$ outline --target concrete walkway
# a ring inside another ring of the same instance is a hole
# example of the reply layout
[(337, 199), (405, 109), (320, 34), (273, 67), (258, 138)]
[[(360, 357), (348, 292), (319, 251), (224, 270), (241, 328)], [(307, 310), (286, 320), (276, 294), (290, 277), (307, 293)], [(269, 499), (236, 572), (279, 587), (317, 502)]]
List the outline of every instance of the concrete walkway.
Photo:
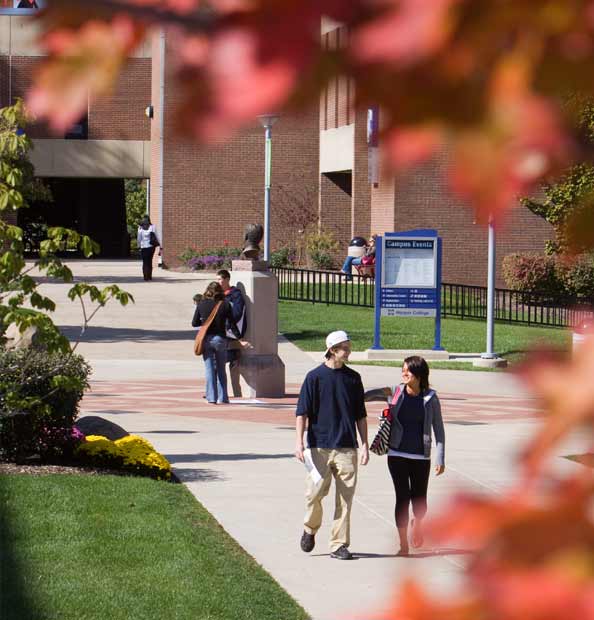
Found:
[[(327, 544), (333, 500), (327, 497), (325, 522), (316, 539), (316, 549), (308, 556), (299, 550), (303, 510), (304, 470), (294, 457), (294, 408), (299, 387), (306, 372), (320, 362), (280, 337), (279, 352), (287, 368), (287, 395), (283, 400), (235, 401), (226, 406), (209, 406), (201, 397), (204, 392), (204, 364), (192, 354), (192, 295), (203, 289), (212, 276), (157, 271), (152, 282), (143, 282), (138, 262), (91, 261), (71, 265), (78, 278), (100, 283), (117, 283), (134, 295), (137, 303), (125, 309), (113, 304), (100, 311), (83, 337), (78, 349), (93, 365), (92, 390), (83, 398), (82, 414), (101, 415), (146, 438), (170, 460), (177, 475), (229, 533), (299, 601), (315, 620), (362, 617), (387, 603), (382, 594), (393, 590), (403, 578), (418, 575), (430, 591), (448, 593), (459, 579), (467, 556), (464, 549), (423, 549), (412, 558), (395, 558), (397, 547), (393, 516), (393, 491), (384, 459), (373, 456), (367, 468), (361, 468), (352, 521), (352, 550), (357, 560), (347, 563), (329, 559)], [(430, 377), (442, 400), (447, 434), (446, 475), (430, 480), (430, 513), (435, 514), (455, 492), (466, 489), (497, 495), (514, 484), (514, 456), (534, 429), (540, 414), (535, 400), (509, 374), (435, 370)], [(58, 302), (56, 320), (71, 337), (79, 331), (80, 307), (66, 301), (66, 285), (44, 284), (45, 292)], [(399, 369), (359, 366), (366, 388), (394, 383)], [(374, 404), (368, 408), (372, 434), (381, 405)], [(556, 459), (558, 469), (580, 467), (564, 459)]]

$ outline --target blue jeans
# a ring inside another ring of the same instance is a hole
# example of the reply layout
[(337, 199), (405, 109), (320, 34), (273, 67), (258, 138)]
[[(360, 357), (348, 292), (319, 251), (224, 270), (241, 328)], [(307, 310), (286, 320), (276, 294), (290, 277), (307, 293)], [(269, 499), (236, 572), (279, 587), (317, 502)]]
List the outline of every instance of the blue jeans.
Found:
[(352, 265), (361, 265), (362, 261), (362, 257), (347, 256), (345, 261), (342, 267), (342, 271), (351, 276)]
[(206, 372), (206, 398), (209, 403), (225, 403), (229, 402), (227, 387), (227, 380), (225, 367), (227, 356), (227, 339), (217, 335), (205, 336), (203, 356)]

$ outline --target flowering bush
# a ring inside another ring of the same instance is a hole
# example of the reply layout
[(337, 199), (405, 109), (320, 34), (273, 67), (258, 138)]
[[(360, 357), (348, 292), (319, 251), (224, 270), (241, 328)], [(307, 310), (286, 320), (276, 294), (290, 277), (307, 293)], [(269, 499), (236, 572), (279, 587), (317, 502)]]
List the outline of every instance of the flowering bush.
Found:
[(193, 270), (216, 270), (224, 268), (231, 269), (231, 261), (238, 258), (241, 253), (241, 248), (231, 247), (225, 245), (224, 247), (208, 248), (199, 251), (192, 248), (186, 249), (179, 257), (187, 267)]
[(518, 253), (507, 255), (503, 261), (503, 276), (507, 286), (511, 289), (523, 292), (547, 294), (557, 299), (578, 299), (582, 298), (591, 299), (594, 295), (594, 256), (590, 254), (585, 254), (569, 261), (563, 260), (556, 256), (549, 256), (532, 253)]
[(172, 474), (170, 465), (166, 458), (155, 450), (153, 446), (144, 438), (134, 435), (130, 435), (114, 441), (98, 435), (88, 435), (86, 440), (78, 445), (75, 451), (75, 455), (78, 460), (87, 464), (123, 470), (138, 475), (146, 476), (161, 480), (170, 480)]
[(0, 460), (21, 461), (33, 457), (39, 457), (45, 461), (68, 459), (79, 439), (72, 431), (73, 424), (78, 414), (78, 405), (88, 384), (87, 379), (91, 371), (86, 361), (79, 355), (50, 354), (44, 350), (1, 351), (0, 356)]
[(534, 253), (515, 253), (503, 257), (503, 277), (507, 286), (513, 290), (529, 293), (535, 293), (548, 294), (560, 297), (564, 295), (565, 291), (559, 276), (556, 259), (551, 256), (547, 256)]
[(278, 249), (271, 252), (270, 259), (270, 265), (277, 268), (289, 266), (293, 266), (296, 262), (296, 258), (297, 258), (295, 250), (289, 247), (283, 247)]

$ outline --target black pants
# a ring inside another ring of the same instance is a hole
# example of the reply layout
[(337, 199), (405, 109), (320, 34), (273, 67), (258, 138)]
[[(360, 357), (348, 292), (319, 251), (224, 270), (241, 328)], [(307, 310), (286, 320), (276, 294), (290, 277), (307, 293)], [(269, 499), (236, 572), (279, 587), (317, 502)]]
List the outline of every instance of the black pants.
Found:
[(152, 280), (152, 263), (155, 250), (155, 247), (150, 247), (148, 248), (141, 248), (142, 265), (143, 273), (144, 280)]
[(409, 504), (412, 504), (413, 513), (416, 518), (423, 518), (427, 511), (427, 490), (431, 463), (429, 459), (412, 459), (396, 456), (388, 456), (388, 467), (393, 481), (396, 497), (395, 516), (396, 526), (400, 528), (408, 526), (409, 517)]

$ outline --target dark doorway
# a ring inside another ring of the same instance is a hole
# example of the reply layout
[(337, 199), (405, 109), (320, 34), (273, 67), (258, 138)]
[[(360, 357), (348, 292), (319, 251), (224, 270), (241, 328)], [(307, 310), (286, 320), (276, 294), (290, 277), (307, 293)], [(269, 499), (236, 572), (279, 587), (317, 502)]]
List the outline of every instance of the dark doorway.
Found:
[[(89, 236), (100, 245), (99, 258), (124, 258), (130, 255), (130, 241), (126, 224), (124, 179), (54, 178), (46, 178), (45, 182), (50, 188), (53, 198), (53, 203), (35, 202), (30, 207), (19, 211), (18, 225), (24, 229), (26, 238), (28, 230), (38, 231), (47, 226), (63, 226)], [(30, 253), (36, 250), (35, 241), (26, 248)]]

